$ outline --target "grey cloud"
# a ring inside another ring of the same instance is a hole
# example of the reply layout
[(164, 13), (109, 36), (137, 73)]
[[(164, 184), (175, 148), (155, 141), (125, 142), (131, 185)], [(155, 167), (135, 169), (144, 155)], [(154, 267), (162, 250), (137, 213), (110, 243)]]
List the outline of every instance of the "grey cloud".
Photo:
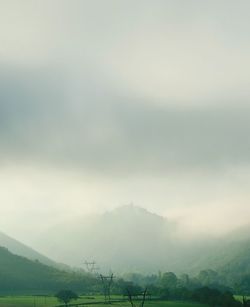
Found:
[[(5, 26), (0, 28), (1, 48), (1, 61), (8, 64), (0, 66), (0, 154), (3, 160), (27, 159), (39, 163), (49, 163), (97, 171), (136, 172), (162, 173), (173, 170), (200, 168), (216, 168), (249, 163), (250, 142), (248, 136), (250, 126), (249, 99), (249, 1), (243, 1), (235, 5), (235, 1), (146, 1), (43, 1), (36, 3), (28, 1), (2, 1), (1, 20)], [(160, 103), (153, 98), (161, 90)], [(179, 103), (167, 97), (176, 97), (184, 100)], [(196, 103), (201, 95), (205, 102)], [(228, 100), (228, 96), (235, 96), (235, 101)]]
[[(40, 230), (67, 216), (102, 210), (132, 201), (137, 204), (169, 216), (185, 215), (192, 228), (194, 223), (200, 229), (211, 222), (208, 231), (213, 231), (228, 221), (230, 228), (236, 220), (247, 221), (247, 206), (249, 198), (250, 126), (250, 56), (250, 1), (218, 0), (203, 1), (197, 0), (45, 0), (41, 1), (25, 0), (1, 0), (0, 6), (0, 145), (1, 215), (5, 217), (2, 223), (7, 232), (25, 240)], [(25, 214), (31, 223), (21, 223)]]
[(136, 99), (131, 96), (123, 97), (114, 92), (108, 91), (101, 88), (95, 92), (95, 84), (89, 80), (89, 85), (76, 100), (71, 100), (62, 78), (57, 78), (50, 74), (42, 72), (35, 74), (14, 75), (7, 77), (2, 75), (0, 102), (0, 143), (2, 159), (16, 159), (20, 157), (33, 161), (58, 164), (60, 166), (68, 166), (97, 171), (138, 172), (151, 172), (162, 173), (172, 170), (199, 168), (215, 168), (250, 163), (250, 141), (248, 136), (250, 128), (250, 112), (249, 108), (234, 104), (221, 106), (191, 107), (162, 107)]

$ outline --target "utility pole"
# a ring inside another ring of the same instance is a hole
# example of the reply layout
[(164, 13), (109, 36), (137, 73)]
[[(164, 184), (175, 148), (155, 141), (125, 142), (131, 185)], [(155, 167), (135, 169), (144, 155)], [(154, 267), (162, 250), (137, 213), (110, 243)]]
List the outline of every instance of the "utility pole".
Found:
[(101, 274), (100, 273), (100, 277), (103, 287), (104, 295), (105, 299), (105, 303), (111, 303), (111, 300), (110, 291), (113, 281), (114, 277), (115, 279), (113, 272), (111, 275), (105, 276)]
[[(127, 288), (128, 298), (128, 299), (131, 305), (131, 307), (136, 307), (136, 304), (134, 302), (136, 296), (137, 299), (138, 295), (136, 294), (132, 294), (132, 292), (128, 289)], [(145, 288), (145, 290), (141, 293), (140, 294), (141, 298), (141, 302), (139, 304), (140, 307), (144, 307), (145, 302), (147, 294), (147, 288)]]
[(97, 266), (95, 261), (89, 261), (85, 260), (84, 265), (85, 263), (85, 267), (88, 273), (93, 274), (97, 274), (97, 272), (99, 269)]

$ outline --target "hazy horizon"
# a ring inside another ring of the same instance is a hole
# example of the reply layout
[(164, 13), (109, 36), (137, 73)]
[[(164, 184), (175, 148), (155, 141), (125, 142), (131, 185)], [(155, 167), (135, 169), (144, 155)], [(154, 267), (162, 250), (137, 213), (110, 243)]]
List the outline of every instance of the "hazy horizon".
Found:
[(130, 203), (178, 222), (192, 232), (220, 234), (248, 223), (250, 216), (250, 139), (248, 133), (250, 129), (250, 5), (248, 1), (213, 0), (208, 2), (179, 0), (134, 1), (98, 0), (86, 1), (70, 0), (36, 1), (0, 0), (0, 81), (0, 213), (2, 217), (0, 230), (28, 243), (45, 230), (59, 222), (76, 217), (103, 212)]

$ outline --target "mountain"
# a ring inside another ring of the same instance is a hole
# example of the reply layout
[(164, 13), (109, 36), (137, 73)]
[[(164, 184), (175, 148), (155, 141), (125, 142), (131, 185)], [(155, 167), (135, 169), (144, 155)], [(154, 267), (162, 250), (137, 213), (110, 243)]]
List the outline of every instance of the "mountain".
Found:
[(246, 274), (250, 274), (250, 225), (246, 225), (235, 230), (231, 232), (216, 242), (212, 251), (205, 256), (203, 258), (199, 265), (209, 267), (213, 269), (231, 276), (237, 276), (242, 273)]
[(142, 271), (150, 272), (159, 270), (162, 267), (168, 268), (168, 264), (176, 260), (176, 242), (174, 235), (176, 228), (175, 224), (160, 216), (149, 212), (144, 209), (132, 205), (125, 206), (103, 214), (90, 216), (67, 222), (51, 229), (41, 237), (37, 239), (35, 247), (56, 260), (65, 263), (76, 266), (82, 266), (85, 260), (95, 260), (101, 268), (105, 270), (112, 269), (119, 271)]
[(84, 265), (85, 260), (95, 260), (102, 270), (107, 271), (111, 269), (120, 273), (129, 272), (154, 273), (159, 270), (180, 273), (186, 272), (192, 275), (198, 274), (200, 270), (211, 269), (221, 272), (227, 272), (232, 275), (238, 270), (250, 273), (250, 227), (239, 229), (221, 238), (216, 238), (207, 236), (196, 239), (186, 239), (185, 236), (181, 237), (179, 231), (179, 225), (161, 216), (152, 213), (144, 209), (132, 205), (123, 207), (98, 215), (84, 217), (58, 225), (36, 240), (35, 248), (60, 262), (79, 267)]
[(12, 254), (6, 248), (0, 247), (0, 294), (16, 294), (20, 293), (25, 294), (43, 294), (54, 293), (60, 289), (69, 288), (78, 291), (87, 291), (96, 284), (92, 277), (85, 274), (73, 272), (68, 272), (56, 269), (56, 268), (48, 266), (37, 261), (32, 261), (26, 258)]
[(0, 232), (0, 246), (7, 248), (11, 253), (21, 256), (25, 257), (31, 260), (38, 260), (42, 263), (46, 264), (47, 265), (55, 266), (56, 262), (53, 261), (47, 257), (39, 253), (33, 249), (29, 247), (10, 237), (2, 232)]

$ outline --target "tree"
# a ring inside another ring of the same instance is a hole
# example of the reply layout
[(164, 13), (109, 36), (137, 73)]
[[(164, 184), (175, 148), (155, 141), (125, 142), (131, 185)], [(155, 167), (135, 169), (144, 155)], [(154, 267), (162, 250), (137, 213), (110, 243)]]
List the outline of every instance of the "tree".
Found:
[(203, 286), (206, 286), (218, 284), (220, 283), (220, 281), (218, 273), (213, 270), (209, 269), (208, 270), (204, 270), (200, 271), (199, 276), (198, 274), (198, 279)]
[(216, 306), (227, 307), (238, 307), (242, 306), (242, 304), (234, 298), (233, 294), (229, 292), (222, 292), (217, 289), (213, 289), (208, 287), (201, 287), (203, 288), (195, 289), (193, 292), (192, 299), (194, 300), (212, 307)]
[(172, 272), (166, 272), (162, 275), (161, 280), (161, 285), (163, 288), (172, 289), (176, 288), (178, 279), (177, 279), (176, 275)]
[(55, 294), (55, 296), (59, 301), (64, 303), (66, 307), (67, 305), (68, 307), (68, 303), (72, 300), (74, 300), (78, 299), (78, 295), (74, 292), (70, 290), (60, 290), (59, 292)]
[(181, 275), (178, 281), (178, 286), (183, 287), (187, 287), (187, 289), (190, 285), (190, 279), (188, 274), (181, 274)]

